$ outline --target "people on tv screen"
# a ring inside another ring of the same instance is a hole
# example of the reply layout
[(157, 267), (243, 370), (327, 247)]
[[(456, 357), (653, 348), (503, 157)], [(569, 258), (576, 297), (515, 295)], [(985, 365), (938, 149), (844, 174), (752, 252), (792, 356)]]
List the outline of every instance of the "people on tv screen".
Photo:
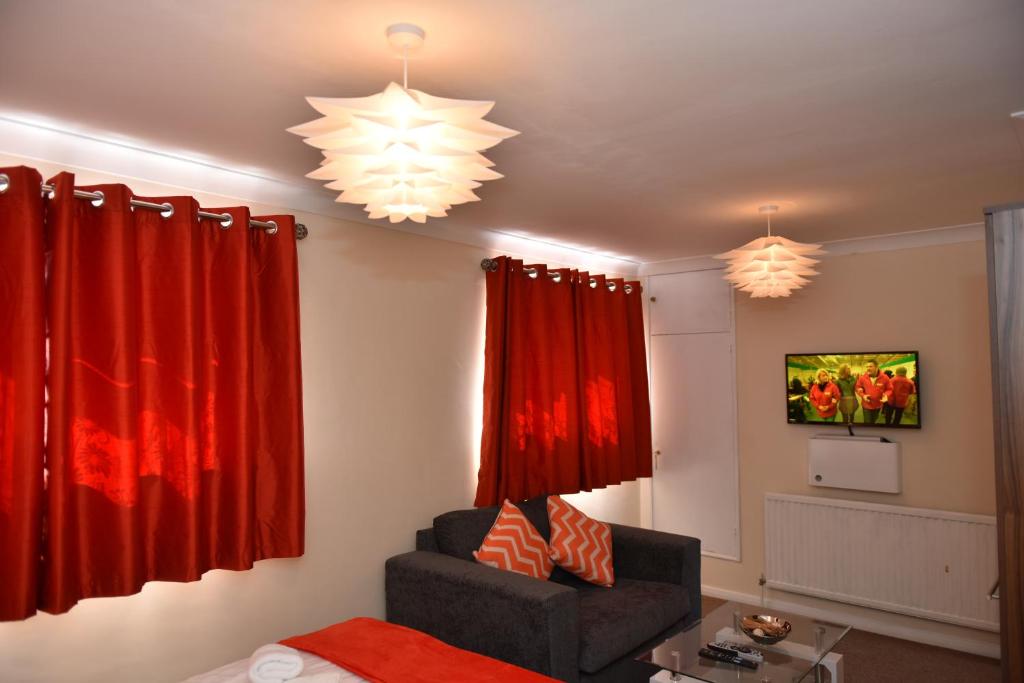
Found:
[(852, 425), (897, 426), (919, 426), (918, 396), (919, 390), (916, 353), (884, 355), (880, 358), (866, 355), (832, 356), (787, 356), (787, 418), (790, 423), (830, 423)]

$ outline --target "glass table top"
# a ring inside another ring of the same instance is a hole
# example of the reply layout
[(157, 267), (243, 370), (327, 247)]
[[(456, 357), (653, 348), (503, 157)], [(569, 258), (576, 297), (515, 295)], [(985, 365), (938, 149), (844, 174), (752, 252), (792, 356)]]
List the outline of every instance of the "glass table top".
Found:
[[(818, 664), (850, 630), (850, 626), (816, 620), (771, 609), (726, 602), (704, 615), (701, 620), (638, 658), (652, 663), (666, 670), (711, 683), (795, 683), (799, 681), (813, 682)], [(793, 628), (788, 637), (778, 644), (767, 646), (758, 644), (734, 627), (739, 618), (757, 613), (777, 616), (789, 622)], [(764, 660), (755, 670), (699, 657), (698, 653), (708, 642), (724, 640), (756, 648), (764, 654)]]

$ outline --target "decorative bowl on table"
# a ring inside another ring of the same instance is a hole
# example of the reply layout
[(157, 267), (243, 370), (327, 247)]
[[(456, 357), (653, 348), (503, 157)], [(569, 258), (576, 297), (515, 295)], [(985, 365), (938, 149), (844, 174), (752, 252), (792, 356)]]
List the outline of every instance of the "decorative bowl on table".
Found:
[(755, 614), (743, 617), (740, 621), (740, 628), (746, 635), (756, 642), (763, 645), (771, 645), (782, 641), (788, 636), (792, 628), (789, 622), (775, 616)]

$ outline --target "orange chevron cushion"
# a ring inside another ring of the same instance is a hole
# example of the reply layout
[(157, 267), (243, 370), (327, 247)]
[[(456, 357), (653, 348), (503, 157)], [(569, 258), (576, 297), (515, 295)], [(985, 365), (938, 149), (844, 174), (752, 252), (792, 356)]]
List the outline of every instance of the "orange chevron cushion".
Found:
[(606, 587), (614, 585), (614, 577), (611, 528), (608, 524), (591, 519), (557, 496), (550, 496), (546, 502), (551, 529), (550, 554), (555, 563), (564, 569), (589, 582)]
[(506, 499), (503, 504), (499, 514), (479, 549), (473, 553), (477, 561), (483, 564), (541, 579), (548, 579), (554, 567), (547, 544), (542, 536), (519, 509)]

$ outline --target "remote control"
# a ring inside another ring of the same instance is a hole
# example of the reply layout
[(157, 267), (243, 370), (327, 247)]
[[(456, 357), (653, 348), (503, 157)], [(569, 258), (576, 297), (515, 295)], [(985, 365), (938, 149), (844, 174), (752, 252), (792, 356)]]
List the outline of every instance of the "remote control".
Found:
[(744, 667), (750, 669), (757, 669), (757, 663), (752, 661), (746, 660), (738, 656), (728, 654), (702, 647), (699, 651), (699, 656), (705, 658), (720, 662), (728, 663)]
[(764, 658), (763, 654), (754, 648), (725, 641), (717, 641), (706, 644), (709, 649), (740, 657), (758, 663), (763, 662)]

